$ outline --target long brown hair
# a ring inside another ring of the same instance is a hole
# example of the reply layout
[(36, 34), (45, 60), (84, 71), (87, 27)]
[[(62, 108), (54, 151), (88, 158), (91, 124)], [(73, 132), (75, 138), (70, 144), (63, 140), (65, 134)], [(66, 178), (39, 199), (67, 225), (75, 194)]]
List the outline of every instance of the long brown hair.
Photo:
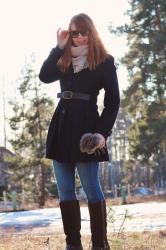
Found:
[[(70, 30), (73, 23), (75, 24), (76, 28), (77, 29), (81, 31), (89, 31), (89, 36), (88, 34), (89, 40), (89, 44), (88, 57), (87, 55), (89, 65), (89, 69), (94, 70), (98, 64), (102, 63), (106, 58), (108, 54), (100, 38), (98, 33), (92, 20), (87, 14), (81, 13), (80, 14), (73, 16), (69, 24), (68, 30), (69, 29)], [(60, 71), (65, 72), (67, 71), (71, 63), (71, 53), (72, 39), (70, 36), (66, 45), (64, 52), (57, 64), (60, 70)]]

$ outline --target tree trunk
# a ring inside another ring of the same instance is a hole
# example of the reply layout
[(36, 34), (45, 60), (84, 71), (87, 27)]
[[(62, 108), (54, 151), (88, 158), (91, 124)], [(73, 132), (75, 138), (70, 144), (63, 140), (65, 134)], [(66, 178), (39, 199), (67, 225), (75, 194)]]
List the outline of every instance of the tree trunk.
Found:
[(39, 203), (39, 207), (42, 208), (44, 206), (45, 202), (46, 195), (45, 188), (45, 170), (44, 166), (40, 165), (39, 166), (39, 170), (40, 168), (39, 175), (39, 197), (38, 201)]

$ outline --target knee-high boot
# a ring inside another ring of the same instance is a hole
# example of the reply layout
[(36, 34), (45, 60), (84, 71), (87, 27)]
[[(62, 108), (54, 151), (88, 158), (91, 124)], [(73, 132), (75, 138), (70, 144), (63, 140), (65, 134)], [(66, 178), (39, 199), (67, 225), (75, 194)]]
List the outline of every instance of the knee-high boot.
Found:
[(83, 250), (81, 243), (81, 236), (80, 232), (81, 228), (81, 218), (79, 202), (78, 200), (72, 200), (70, 201), (62, 201), (59, 203), (62, 217), (63, 226), (65, 235), (66, 235), (66, 246), (65, 250)]
[(101, 200), (94, 203), (90, 202), (88, 202), (88, 205), (90, 217), (91, 236), (92, 244), (92, 250), (110, 250), (110, 247), (108, 243), (107, 236), (107, 225), (106, 204), (105, 200)]

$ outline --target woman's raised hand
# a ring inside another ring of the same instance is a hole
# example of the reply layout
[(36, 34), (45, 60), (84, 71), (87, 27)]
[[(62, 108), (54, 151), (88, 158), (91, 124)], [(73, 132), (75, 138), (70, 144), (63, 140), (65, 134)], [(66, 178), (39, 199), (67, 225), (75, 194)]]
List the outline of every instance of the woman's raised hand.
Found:
[(61, 29), (60, 27), (57, 31), (57, 44), (59, 48), (63, 49), (66, 45), (70, 35), (68, 30), (61, 30)]

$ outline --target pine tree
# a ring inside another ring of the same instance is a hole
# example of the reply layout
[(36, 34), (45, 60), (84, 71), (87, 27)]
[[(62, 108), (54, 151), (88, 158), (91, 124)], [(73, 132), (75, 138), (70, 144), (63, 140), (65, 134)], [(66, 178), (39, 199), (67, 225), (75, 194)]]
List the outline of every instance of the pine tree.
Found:
[(45, 145), (47, 130), (50, 120), (52, 114), (54, 109), (53, 101), (49, 98), (46, 95), (42, 89), (41, 83), (38, 79), (38, 77), (35, 72), (35, 62), (33, 57), (30, 62), (26, 63), (22, 71), (21, 77), (19, 80), (19, 89), (18, 87), (17, 101), (16, 99), (10, 102), (13, 108), (14, 115), (9, 119), (11, 128), (14, 133), (14, 138), (10, 140), (16, 155), (15, 160), (11, 162), (11, 166), (15, 165), (15, 172), (13, 176), (14, 181), (19, 181), (20, 185), (22, 185), (22, 182), (24, 187), (19, 187), (25, 189), (33, 194), (35, 199), (38, 203), (41, 208), (44, 205), (46, 197), (46, 184), (51, 173), (50, 166), (50, 162), (45, 159)]
[[(117, 28), (116, 34), (127, 33), (129, 52), (122, 58), (121, 62), (126, 65), (129, 75), (129, 86), (124, 93), (124, 98), (121, 106), (126, 107), (132, 119), (132, 124), (128, 134), (130, 143), (130, 152), (132, 156), (144, 162), (148, 163), (150, 159), (157, 163), (158, 168), (162, 169), (155, 170), (163, 173), (159, 176), (166, 176), (166, 163), (164, 159), (166, 159), (166, 62), (166, 2), (161, 0), (152, 0), (148, 1), (144, 0), (131, 0), (130, 3), (131, 8), (127, 13), (130, 17), (130, 23), (126, 25)], [(165, 177), (162, 181), (166, 182)]]

